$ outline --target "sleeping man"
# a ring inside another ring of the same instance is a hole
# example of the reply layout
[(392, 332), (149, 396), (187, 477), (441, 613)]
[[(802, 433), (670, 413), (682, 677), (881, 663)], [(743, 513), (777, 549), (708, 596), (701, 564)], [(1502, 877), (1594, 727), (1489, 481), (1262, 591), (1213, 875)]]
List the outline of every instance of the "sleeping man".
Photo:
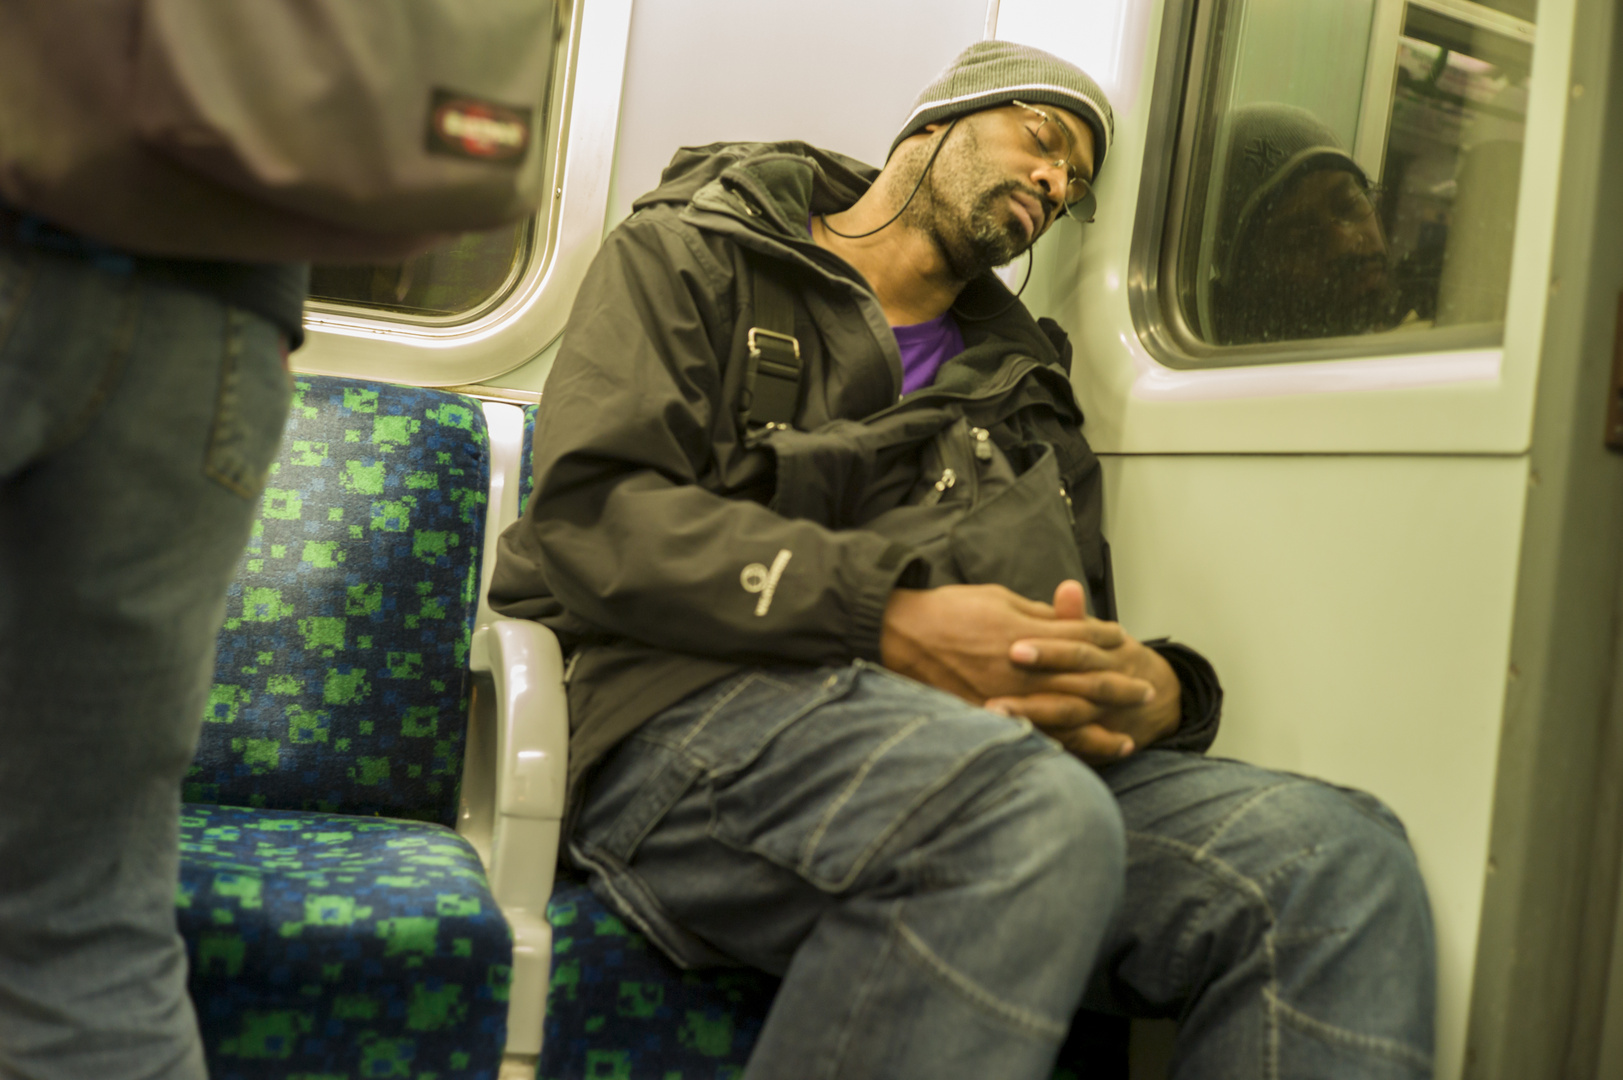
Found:
[(784, 977), (747, 1071), (748, 1078), (1046, 1078), (1077, 1008), (1179, 1018), (1178, 1077), (1430, 1077), (1435, 954), (1426, 895), (1400, 823), (1374, 798), (1320, 782), (1202, 756), (1216, 733), (1221, 692), (1211, 667), (1187, 646), (1136, 640), (1117, 623), (1100, 523), (1101, 480), (1070, 385), (1070, 349), (1057, 325), (1035, 319), (993, 274), (1067, 217), (1091, 218), (1094, 183), (1111, 150), (1112, 112), (1097, 84), (1078, 68), (1034, 48), (987, 40), (967, 48), (918, 98), (881, 170), (801, 143), (716, 145), (679, 151), (660, 184), (608, 238), (580, 292), (537, 418), (535, 496), (503, 538), (491, 598), (496, 610), (553, 627), (570, 656), (570, 857), (602, 896), (680, 965), (749, 964)]

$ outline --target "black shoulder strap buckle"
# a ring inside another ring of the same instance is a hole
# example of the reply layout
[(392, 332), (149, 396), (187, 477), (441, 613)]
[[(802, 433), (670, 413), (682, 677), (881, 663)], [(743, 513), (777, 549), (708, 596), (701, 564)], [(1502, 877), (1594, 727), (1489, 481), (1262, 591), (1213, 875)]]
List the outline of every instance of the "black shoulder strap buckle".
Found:
[(757, 325), (750, 327), (747, 337), (747, 366), (742, 411), (743, 426), (760, 425), (770, 429), (792, 427), (799, 402), (802, 364), (798, 339), (794, 335), (792, 300), (784, 286), (772, 276), (761, 271), (752, 260), (751, 268)]

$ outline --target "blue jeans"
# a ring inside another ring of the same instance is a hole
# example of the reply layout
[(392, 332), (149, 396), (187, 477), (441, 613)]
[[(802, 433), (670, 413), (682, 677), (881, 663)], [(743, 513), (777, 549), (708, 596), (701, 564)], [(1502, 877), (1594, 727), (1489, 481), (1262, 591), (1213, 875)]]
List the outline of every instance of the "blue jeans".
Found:
[(654, 718), (616, 751), (592, 780), (570, 844), (574, 858), (592, 870), (594, 888), (683, 966), (744, 961), (785, 978), (746, 1071), (747, 1078), (1046, 1078), (1077, 1006), (1180, 1020), (1177, 1078), (1417, 1078), (1430, 1076), (1435, 954), (1426, 896), (1400, 824), (1373, 798), (1316, 781), (1180, 752), (1147, 751), (1095, 774), (1032, 729), (862, 662), (845, 669), (761, 669), (721, 682)]
[(268, 321), (207, 297), (69, 256), (0, 246), (0, 1075), (45, 1080), (128, 1077), (200, 1080), (206, 1073), (186, 985), (186, 956), (175, 922), (179, 788), (197, 739), (228, 585), (252, 526), (254, 506), (281, 435), (290, 394), (280, 334)]

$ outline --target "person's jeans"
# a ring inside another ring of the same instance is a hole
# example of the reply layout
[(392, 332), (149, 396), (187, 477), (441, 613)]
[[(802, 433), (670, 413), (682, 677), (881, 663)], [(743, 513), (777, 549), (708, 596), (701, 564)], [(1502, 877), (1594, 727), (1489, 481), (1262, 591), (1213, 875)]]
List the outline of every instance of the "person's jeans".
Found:
[(1400, 825), (1375, 799), (1316, 781), (1180, 752), (1145, 751), (1097, 775), (1030, 728), (864, 663), (843, 669), (761, 669), (721, 682), (657, 716), (617, 749), (590, 782), (571, 840), (572, 857), (592, 871), (592, 887), (684, 967), (741, 961), (785, 977), (746, 1072), (746, 1078), (1046, 1078), (1076, 1006), (1180, 1020), (1177, 1078), (1414, 1078), (1430, 1076), (1434, 953), (1427, 901)]
[(1102, 950), (1083, 1006), (1125, 1015), (1176, 1018), (1180, 1023), (1172, 1075), (1180, 1080), (1298, 1080), (1415, 1080), (1432, 1076), (1436, 951), (1428, 899), (1411, 849), (1398, 819), (1372, 796), (1317, 780), (1189, 753), (1149, 749), (1101, 770), (1123, 813), (1128, 844), (1126, 900)]
[(1099, 779), (1028, 725), (973, 708), (881, 669), (858, 665), (819, 671), (767, 669), (726, 680), (654, 718), (614, 754), (593, 782), (573, 839), (573, 856), (597, 870), (592, 884), (681, 964), (696, 966), (735, 958), (785, 977), (744, 1076), (801, 1080), (1038, 1076), (1053, 1061), (1122, 888), (1123, 843), (1119, 816)]
[(281, 334), (266, 320), (207, 297), (74, 257), (0, 246), (0, 1076), (47, 1080), (134, 1078), (198, 1080), (206, 1074), (186, 984), (186, 956), (175, 923), (179, 790), (200, 726), (227, 588), (249, 534), (255, 505), (280, 438), (291, 390)]

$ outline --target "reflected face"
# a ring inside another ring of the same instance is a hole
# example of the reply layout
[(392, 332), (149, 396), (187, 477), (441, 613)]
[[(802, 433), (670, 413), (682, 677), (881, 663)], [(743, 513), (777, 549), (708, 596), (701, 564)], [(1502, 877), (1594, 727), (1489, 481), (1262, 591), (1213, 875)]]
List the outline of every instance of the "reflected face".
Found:
[(1292, 181), (1291, 186), (1250, 233), (1252, 240), (1236, 254), (1234, 276), (1222, 295), (1230, 343), (1265, 340), (1283, 340), (1367, 333), (1391, 325), (1394, 296), (1388, 247), (1376, 208), (1358, 178), (1343, 169), (1320, 169)]
[[(924, 188), (929, 199), (920, 199), (909, 212), (910, 222), (930, 235), (956, 278), (966, 281), (989, 269), (1008, 263), (1031, 247), (1061, 213), (1067, 190), (1078, 190), (1072, 180), (1091, 181), (1094, 157), (1092, 130), (1066, 110), (1041, 106), (1048, 119), (1028, 108), (1009, 105), (966, 116), (947, 136)], [(907, 164), (914, 180), (933, 146), (926, 142), (914, 148)]]
[(1259, 236), (1259, 246), (1270, 253), (1295, 281), (1329, 289), (1348, 297), (1368, 293), (1385, 285), (1388, 269), (1388, 247), (1374, 205), (1356, 178), (1344, 170), (1315, 171), (1302, 178), (1273, 210)]

